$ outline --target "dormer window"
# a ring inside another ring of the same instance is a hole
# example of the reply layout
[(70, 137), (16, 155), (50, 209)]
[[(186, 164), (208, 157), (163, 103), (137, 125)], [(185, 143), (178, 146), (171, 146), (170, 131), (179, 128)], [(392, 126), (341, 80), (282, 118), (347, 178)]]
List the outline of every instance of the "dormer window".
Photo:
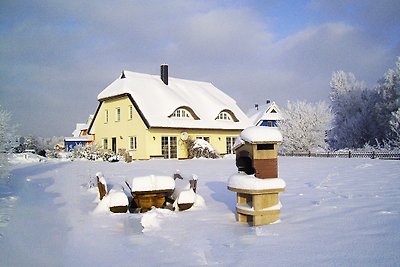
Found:
[(218, 115), (217, 120), (221, 120), (230, 121), (232, 120), (232, 117), (226, 112), (222, 112)]
[(184, 109), (181, 108), (176, 110), (175, 111), (172, 115), (171, 117), (182, 118), (192, 118), (192, 117), (189, 112)]
[(220, 112), (216, 118), (216, 120), (228, 121), (232, 121), (237, 122), (239, 121), (235, 116), (232, 111), (228, 110), (224, 110)]
[(190, 108), (186, 107), (179, 107), (181, 108), (177, 108), (169, 117), (174, 118), (179, 118), (186, 119), (197, 120), (199, 119)]

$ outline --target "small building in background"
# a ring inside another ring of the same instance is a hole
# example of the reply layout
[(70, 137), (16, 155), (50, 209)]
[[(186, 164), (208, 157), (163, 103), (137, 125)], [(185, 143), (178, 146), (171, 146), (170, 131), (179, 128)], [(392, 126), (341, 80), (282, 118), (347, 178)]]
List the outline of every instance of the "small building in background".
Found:
[(76, 128), (72, 133), (72, 137), (65, 137), (64, 140), (64, 147), (65, 151), (69, 151), (73, 150), (76, 145), (84, 145), (92, 143), (94, 140), (93, 135), (88, 134), (88, 130), (89, 126), (92, 121), (94, 116), (90, 114), (86, 122), (87, 123), (78, 123), (76, 124)]
[(253, 125), (257, 126), (276, 127), (278, 126), (278, 122), (283, 120), (283, 117), (281, 112), (278, 106), (275, 102), (270, 102), (270, 100), (267, 100), (265, 105), (261, 105), (255, 104), (254, 108), (250, 109), (247, 113), (247, 115), (251, 121)]

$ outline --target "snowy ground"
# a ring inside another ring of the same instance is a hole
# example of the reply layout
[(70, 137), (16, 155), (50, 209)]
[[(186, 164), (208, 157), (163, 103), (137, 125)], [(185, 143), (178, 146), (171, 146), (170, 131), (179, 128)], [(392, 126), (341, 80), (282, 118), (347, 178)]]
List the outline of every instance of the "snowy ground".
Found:
[[(0, 185), (0, 266), (197, 266), (201, 265), (236, 266), (398, 266), (400, 259), (400, 161), (392, 161), (364, 159), (328, 159), (279, 157), (279, 175), (287, 182), (286, 192), (280, 195), (282, 206), (280, 223), (252, 228), (235, 220), (235, 194), (226, 188), (229, 176), (236, 172), (234, 159), (208, 160), (161, 160), (137, 161), (129, 164), (81, 161), (52, 161), (13, 164), (9, 182), (3, 180)], [(88, 189), (88, 182), (101, 170), (111, 187), (117, 187), (137, 176), (153, 174), (171, 175), (178, 169), (185, 178), (195, 173), (198, 177), (198, 191), (206, 204), (183, 212), (174, 212), (167, 210), (153, 210), (145, 214), (113, 214), (95, 213), (97, 193), (96, 188)]]

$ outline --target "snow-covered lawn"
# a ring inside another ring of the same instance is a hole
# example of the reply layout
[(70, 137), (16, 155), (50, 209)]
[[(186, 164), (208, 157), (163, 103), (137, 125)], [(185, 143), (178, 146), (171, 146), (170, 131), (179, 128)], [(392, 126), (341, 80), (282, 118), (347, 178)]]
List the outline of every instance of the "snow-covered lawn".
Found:
[[(280, 223), (257, 227), (250, 227), (246, 224), (235, 222), (235, 212), (236, 198), (234, 193), (227, 190), (228, 177), (237, 171), (234, 159), (202, 160), (160, 160), (138, 161), (131, 163), (116, 163), (81, 161), (51, 161), (13, 165), (9, 183), (1, 182), (0, 187), (0, 266), (194, 266), (205, 265), (228, 266), (397, 266), (400, 261), (400, 161), (392, 161), (364, 159), (328, 159), (279, 157), (279, 176), (286, 181), (286, 192), (279, 194), (282, 205)], [(205, 202), (184, 212), (156, 209), (143, 214), (117, 214), (93, 212), (98, 204), (97, 188), (88, 188), (89, 180), (94, 181), (96, 172), (102, 172), (110, 188), (124, 186), (124, 180), (131, 181), (133, 177), (152, 175), (172, 175), (177, 169), (187, 180), (195, 173), (198, 177), (197, 192)]]

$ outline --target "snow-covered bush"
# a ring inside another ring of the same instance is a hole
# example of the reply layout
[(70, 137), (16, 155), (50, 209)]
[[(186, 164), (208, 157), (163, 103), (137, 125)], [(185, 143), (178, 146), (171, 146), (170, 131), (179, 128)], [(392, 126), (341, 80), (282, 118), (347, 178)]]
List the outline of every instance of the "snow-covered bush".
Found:
[(198, 158), (202, 157), (209, 158), (219, 158), (221, 157), (219, 153), (213, 148), (211, 144), (206, 141), (202, 139), (198, 139), (194, 140), (190, 138), (186, 141), (187, 145), (188, 153), (188, 158)]
[(97, 144), (93, 143), (89, 144), (83, 145), (76, 145), (72, 151), (71, 156), (73, 158), (83, 159), (94, 160), (102, 160), (107, 161), (112, 157), (116, 155), (112, 152), (108, 150), (101, 149)]

